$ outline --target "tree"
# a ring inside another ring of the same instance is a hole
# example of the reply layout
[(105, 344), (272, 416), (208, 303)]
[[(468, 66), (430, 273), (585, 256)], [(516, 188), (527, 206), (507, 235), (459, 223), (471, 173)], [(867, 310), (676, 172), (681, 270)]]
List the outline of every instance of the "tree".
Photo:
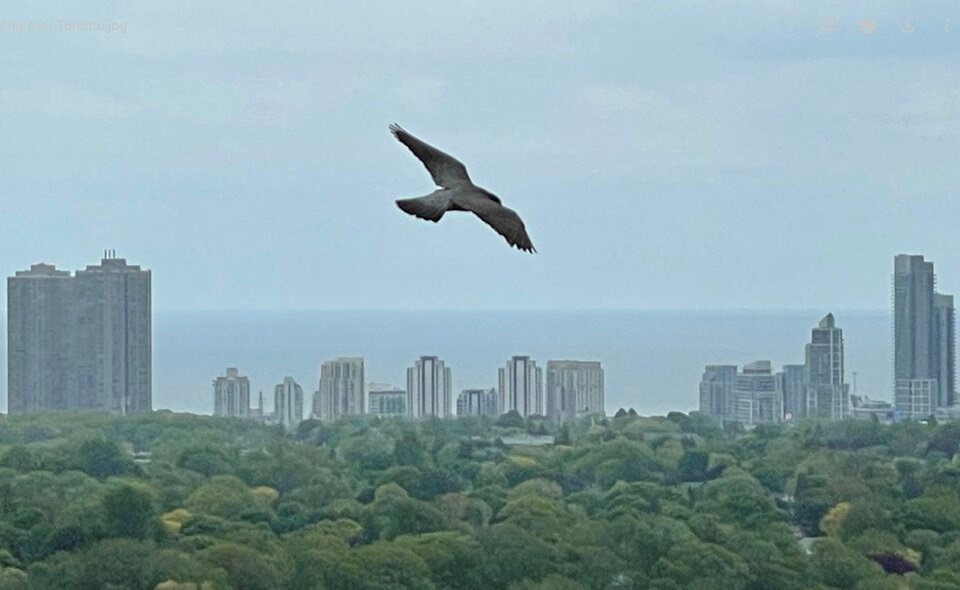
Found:
[(136, 486), (128, 484), (121, 484), (108, 491), (104, 497), (103, 502), (106, 520), (106, 531), (109, 536), (142, 539), (152, 536), (157, 530), (157, 521), (154, 500), (150, 492), (142, 486)]
[(120, 588), (132, 590), (151, 590), (159, 582), (154, 580), (146, 566), (155, 547), (152, 543), (129, 539), (111, 539), (102, 541), (80, 552), (74, 553), (63, 553), (30, 568), (29, 575), (32, 587), (41, 590), (84, 590), (94, 588)]
[(21, 472), (27, 472), (38, 468), (39, 466), (37, 459), (32, 451), (26, 445), (15, 445), (5, 452), (0, 459), (0, 466), (12, 469)]
[(357, 466), (363, 471), (381, 470), (390, 467), (393, 457), (393, 442), (378, 431), (372, 430), (363, 435), (350, 437), (339, 444), (337, 448), (337, 455), (342, 461)]
[(378, 487), (376, 500), (364, 511), (361, 521), (367, 539), (372, 540), (379, 538), (390, 540), (398, 536), (408, 534), (419, 534), (443, 530), (447, 524), (445, 516), (438, 509), (427, 503), (409, 497), (406, 492), (394, 484)]
[(693, 449), (687, 451), (681, 458), (678, 465), (678, 474), (681, 481), (702, 481), (707, 478), (707, 472), (709, 461), (709, 453), (701, 450)]
[(98, 479), (104, 479), (108, 477), (132, 473), (136, 472), (136, 465), (129, 456), (125, 455), (116, 442), (100, 438), (94, 438), (82, 442), (76, 450), (75, 459), (76, 468)]
[(431, 573), (425, 562), (415, 553), (392, 543), (377, 542), (348, 552), (348, 559), (361, 573), (360, 579), (363, 589), (375, 590), (391, 588), (402, 588), (412, 590), (434, 590), (435, 586), (431, 580)]
[(402, 429), (401, 434), (394, 447), (394, 452), (393, 463), (400, 466), (422, 467), (426, 461), (426, 451), (415, 429), (408, 426)]
[(511, 585), (508, 590), (588, 590), (588, 588), (582, 584), (569, 578), (555, 574), (551, 574), (537, 582), (527, 579)]
[(235, 469), (221, 450), (206, 447), (202, 448), (185, 450), (181, 455), (178, 461), (179, 466), (199, 473), (207, 477), (218, 475), (231, 475), (235, 473)]
[(499, 417), (496, 422), (496, 425), (503, 428), (516, 428), (520, 429), (525, 427), (525, 421), (518, 411), (514, 410), (510, 410)]
[(199, 553), (201, 559), (217, 567), (221, 568), (226, 572), (229, 585), (233, 590), (274, 590), (280, 587), (283, 579), (280, 571), (271, 559), (252, 549), (231, 543), (215, 544)]
[(418, 535), (401, 536), (394, 541), (394, 545), (410, 551), (422, 559), (430, 572), (432, 580), (439, 590), (469, 590), (474, 588), (469, 573), (477, 564), (479, 545), (472, 537), (456, 532), (437, 532)]
[(832, 539), (817, 540), (814, 546), (812, 571), (816, 573), (820, 580), (833, 587), (844, 589), (852, 589), (863, 580), (878, 578), (884, 574), (882, 568), (877, 564), (849, 549), (839, 542)]
[(476, 568), (468, 574), (473, 588), (506, 588), (513, 582), (519, 582), (527, 578), (539, 580), (556, 571), (564, 558), (559, 548), (552, 544), (543, 541), (510, 523), (503, 523), (477, 531), (477, 536), (480, 546)]
[(665, 578), (675, 582), (684, 588), (695, 589), (739, 590), (747, 588), (748, 565), (735, 553), (716, 545), (699, 542), (688, 542), (673, 546), (654, 566), (652, 574), (655, 578)]
[(14, 567), (0, 568), (0, 590), (29, 590), (30, 586), (27, 574), (24, 571)]
[(243, 482), (234, 476), (214, 476), (192, 493), (186, 500), (186, 508), (194, 513), (203, 513), (226, 518), (230, 518), (238, 516), (248, 508), (255, 504), (255, 497)]

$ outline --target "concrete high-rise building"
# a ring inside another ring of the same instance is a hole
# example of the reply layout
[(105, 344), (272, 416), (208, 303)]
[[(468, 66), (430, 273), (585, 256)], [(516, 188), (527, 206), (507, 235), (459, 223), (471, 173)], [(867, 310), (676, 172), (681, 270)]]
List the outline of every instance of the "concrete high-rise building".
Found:
[(739, 367), (732, 365), (709, 365), (705, 368), (699, 388), (699, 411), (718, 420), (724, 421), (733, 419), (734, 407), (733, 389)]
[(373, 387), (369, 389), (368, 398), (368, 413), (383, 418), (406, 418), (408, 415), (407, 399), (408, 395), (406, 391), (401, 389)]
[(152, 410), (151, 273), (107, 252), (99, 265), (92, 265), (71, 275), (50, 265), (37, 264), (8, 278), (8, 406), (12, 414), (47, 409), (91, 409), (123, 414)]
[(458, 395), (457, 402), (457, 414), (459, 417), (468, 416), (474, 416), (478, 417), (487, 416), (496, 416), (499, 414), (498, 407), (498, 395), (496, 389), (491, 388), (489, 389), (468, 389), (464, 390)]
[(248, 378), (240, 375), (237, 368), (228, 368), (225, 375), (213, 380), (214, 400), (214, 416), (223, 417), (237, 417), (246, 418), (250, 416), (250, 386)]
[(736, 376), (732, 394), (734, 399), (733, 420), (746, 425), (751, 425), (765, 423), (776, 423), (782, 421), (783, 412), (782, 401), (782, 393), (778, 386), (778, 380), (772, 372), (771, 363), (767, 361), (755, 361), (744, 366), (742, 371)]
[(812, 331), (811, 342), (806, 345), (806, 359), (808, 392), (807, 397), (807, 416), (840, 421), (850, 416), (849, 386), (845, 383), (844, 356), (844, 347), (842, 330), (836, 326), (833, 314), (827, 314)]
[(408, 414), (412, 418), (435, 416), (442, 418), (448, 417), (451, 412), (452, 381), (450, 369), (437, 356), (422, 356), (415, 363), (413, 367), (407, 369)]
[(555, 421), (563, 421), (593, 414), (604, 414), (604, 374), (600, 362), (590, 361), (549, 360), (546, 367), (546, 415)]
[(77, 384), (72, 381), (75, 344), (71, 304), (74, 298), (75, 284), (70, 272), (57, 270), (53, 265), (35, 264), (27, 271), (18, 271), (7, 280), (7, 295), (8, 411), (13, 414), (44, 410), (61, 410), (75, 407), (76, 400), (71, 399), (71, 387)]
[(152, 395), (151, 276), (151, 272), (134, 265), (129, 265), (111, 251), (98, 265), (91, 265), (76, 273), (78, 312), (77, 316), (78, 348), (83, 351), (78, 373), (81, 407), (104, 408), (122, 414), (152, 410)]
[(784, 420), (798, 420), (807, 416), (808, 406), (808, 386), (807, 365), (783, 365), (783, 371), (777, 375), (780, 382), (779, 387), (783, 394)]
[[(933, 264), (918, 255), (897, 255), (894, 262), (893, 295), (894, 319), (894, 357), (895, 399), (905, 401), (924, 397), (927, 390), (932, 388), (931, 401), (933, 408), (950, 406), (955, 403), (955, 342), (953, 297), (936, 293), (936, 279)], [(907, 407), (896, 407), (901, 415), (913, 415), (922, 404), (911, 404)]]
[(935, 286), (935, 278), (933, 264), (924, 260), (923, 256), (897, 255), (894, 264), (894, 338), (895, 342), (894, 359), (895, 380), (924, 379), (932, 378), (932, 343), (933, 297)]
[(282, 425), (289, 430), (296, 429), (303, 419), (304, 405), (303, 388), (292, 377), (285, 377), (282, 383), (275, 386), (274, 401), (274, 421)]
[(364, 386), (364, 362), (362, 357), (343, 357), (321, 363), (321, 374), (318, 391), (314, 393), (313, 408), (313, 415), (317, 418), (324, 421), (332, 421), (348, 415), (357, 415), (365, 413)]
[(955, 375), (956, 358), (955, 343), (955, 318), (954, 297), (950, 295), (934, 293), (932, 338), (935, 344), (934, 374), (938, 384), (937, 396), (935, 402), (938, 408), (952, 407), (956, 402)]
[(506, 367), (499, 369), (499, 412), (504, 413), (514, 410), (524, 417), (535, 415), (544, 415), (543, 390), (543, 379), (542, 370), (536, 366), (536, 362), (526, 356), (514, 356), (507, 362)]

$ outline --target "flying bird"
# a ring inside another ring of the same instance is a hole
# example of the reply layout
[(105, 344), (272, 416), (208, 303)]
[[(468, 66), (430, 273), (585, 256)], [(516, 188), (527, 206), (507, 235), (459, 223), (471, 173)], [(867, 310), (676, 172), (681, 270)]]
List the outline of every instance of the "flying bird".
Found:
[(525, 229), (524, 223), (516, 212), (502, 205), (501, 201), (497, 196), (482, 188), (473, 184), (463, 163), (412, 135), (396, 124), (392, 124), (389, 128), (393, 135), (423, 163), (439, 189), (428, 195), (417, 198), (400, 199), (396, 201), (399, 208), (408, 214), (437, 223), (447, 211), (468, 211), (473, 213), (507, 240), (510, 245), (531, 253), (536, 251)]

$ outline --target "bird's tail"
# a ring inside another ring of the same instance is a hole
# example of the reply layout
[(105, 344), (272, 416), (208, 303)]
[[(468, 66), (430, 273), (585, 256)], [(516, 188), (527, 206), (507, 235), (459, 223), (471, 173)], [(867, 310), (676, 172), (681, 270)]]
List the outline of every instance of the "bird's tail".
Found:
[(448, 197), (439, 195), (443, 191), (439, 191), (425, 197), (401, 199), (396, 201), (397, 206), (405, 212), (416, 217), (434, 222), (438, 222), (449, 208), (450, 203)]

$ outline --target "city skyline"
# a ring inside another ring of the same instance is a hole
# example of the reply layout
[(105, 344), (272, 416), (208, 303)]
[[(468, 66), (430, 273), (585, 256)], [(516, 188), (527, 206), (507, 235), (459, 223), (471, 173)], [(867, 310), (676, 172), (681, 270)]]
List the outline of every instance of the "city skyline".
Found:
[(932, 416), (951, 420), (960, 415), (955, 386), (956, 348), (954, 296), (939, 291), (933, 263), (922, 255), (900, 254), (894, 257), (892, 280), (892, 313), (894, 370), (890, 402), (851, 394), (846, 380), (844, 336), (832, 313), (828, 313), (812, 330), (810, 341), (805, 347), (804, 365), (784, 365), (783, 371), (774, 375), (770, 361), (756, 361), (746, 364), (741, 372), (736, 365), (706, 365), (699, 387), (699, 410), (720, 420), (744, 424), (771, 423), (807, 418), (841, 420), (851, 416), (876, 418), (882, 414), (885, 420), (912, 419), (925, 420)]
[[(930, 326), (931, 335), (935, 332), (943, 343), (937, 356), (937, 370), (948, 377), (942, 380), (946, 383), (952, 380), (953, 369), (951, 361), (955, 347), (953, 340), (955, 338), (953, 324), (953, 297), (934, 290), (932, 297), (931, 311), (927, 315), (931, 317)], [(78, 271), (77, 276), (89, 282), (85, 277), (110, 276), (110, 273), (98, 273), (99, 270), (110, 267), (126, 268), (125, 261), (116, 258), (112, 251), (106, 251), (105, 256), (100, 266), (90, 266), (85, 270)], [(49, 274), (53, 279), (72, 276), (57, 269), (53, 265), (33, 264), (32, 272), (46, 279)], [(551, 398), (549, 384), (544, 384), (540, 393), (541, 415), (550, 414)], [(947, 399), (948, 404), (935, 403), (934, 407), (943, 407), (949, 404), (952, 396), (941, 389), (932, 393), (932, 397), (937, 400)], [(443, 403), (440, 407), (452, 414), (454, 405), (451, 385), (450, 403)], [(824, 403), (815, 396), (803, 401), (805, 406), (809, 404), (823, 406)], [(824, 331), (832, 320), (832, 314), (828, 314), (821, 322), (819, 330)], [(791, 402), (786, 393), (783, 401), (785, 413), (791, 406)], [(924, 260), (922, 256), (912, 255), (901, 255), (896, 258), (914, 258)], [(829, 416), (843, 416), (842, 411), (831, 411)], [(842, 334), (837, 340), (839, 344), (842, 358)], [(836, 408), (845, 408), (846, 404), (831, 404)], [(844, 369), (840, 366), (838, 373), (843, 379)], [(365, 409), (369, 400), (364, 395), (363, 402)], [(791, 370), (791, 365), (784, 365), (784, 372)], [(472, 380), (466, 384), (475, 387), (476, 382)], [(916, 392), (924, 392), (923, 388), (915, 389)], [(137, 271), (140, 267), (128, 267)], [(814, 328), (814, 340), (818, 329)], [(543, 372), (544, 381), (548, 373)], [(17, 274), (9, 280), (17, 279)], [(626, 406), (632, 402), (619, 404)], [(874, 396), (879, 392), (873, 390)], [(150, 309), (148, 304), (144, 309)], [(538, 371), (544, 371), (539, 366)], [(930, 270), (932, 278), (932, 264)], [(21, 271), (19, 275), (26, 274)], [(534, 394), (534, 400), (538, 394)], [(843, 387), (847, 386), (840, 382)]]
[[(437, 356), (423, 355), (406, 371), (407, 389), (400, 389), (388, 383), (367, 381), (363, 385), (362, 401), (363, 411), (341, 412), (337, 416), (368, 414), (381, 417), (419, 418), (500, 415), (501, 397), (498, 387), (462, 389), (454, 399), (451, 369)], [(294, 378), (287, 376), (275, 389), (273, 411), (265, 414), (261, 391), (258, 408), (250, 407), (253, 397), (249, 379), (232, 366), (213, 381), (214, 415), (226, 417), (249, 417), (281, 423), (290, 428), (306, 417), (330, 420), (332, 410), (323, 408), (338, 389), (342, 399), (353, 398), (356, 384), (366, 372), (364, 357), (340, 357), (321, 362), (320, 388), (314, 393), (313, 407), (308, 416), (305, 412), (302, 390)], [(531, 392), (515, 391), (512, 395), (520, 406), (508, 409), (525, 410), (524, 416), (540, 416), (560, 422), (592, 414), (604, 414), (603, 368), (601, 361), (563, 360), (547, 360), (546, 388), (535, 383), (536, 379), (544, 380), (544, 372), (527, 356), (513, 356), (508, 365), (517, 367), (517, 378), (530, 380)], [(499, 368), (498, 377), (505, 380), (505, 369)], [(524, 366), (529, 366), (531, 373), (526, 377)]]

